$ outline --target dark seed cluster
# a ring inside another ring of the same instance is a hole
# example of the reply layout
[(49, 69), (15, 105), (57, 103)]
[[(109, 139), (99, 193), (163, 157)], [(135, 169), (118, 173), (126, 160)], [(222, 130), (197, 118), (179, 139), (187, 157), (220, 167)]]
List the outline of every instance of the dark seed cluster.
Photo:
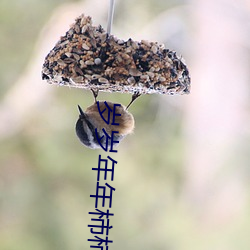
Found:
[(92, 25), (91, 17), (82, 15), (78, 17), (65, 36), (62, 37), (46, 57), (42, 71), (42, 78), (50, 83), (68, 86), (112, 92), (149, 94), (153, 93), (168, 94), (184, 94), (189, 93), (190, 87), (190, 79), (188, 70), (182, 58), (177, 56), (175, 52), (164, 48), (164, 46), (154, 42), (149, 42), (144, 40), (137, 42), (131, 39), (124, 41), (106, 33), (106, 31), (100, 26), (96, 27)]

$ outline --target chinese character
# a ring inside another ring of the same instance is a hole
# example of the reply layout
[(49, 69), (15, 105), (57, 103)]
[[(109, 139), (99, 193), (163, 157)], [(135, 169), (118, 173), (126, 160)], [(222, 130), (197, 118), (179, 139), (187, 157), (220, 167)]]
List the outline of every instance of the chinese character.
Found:
[(121, 114), (115, 112), (117, 106), (121, 106), (121, 104), (114, 104), (113, 110), (111, 109), (106, 101), (104, 103), (108, 110), (108, 115), (107, 120), (103, 117), (103, 113), (106, 111), (106, 107), (102, 112), (100, 109), (99, 101), (97, 101), (97, 105), (98, 109), (99, 112), (101, 117), (105, 123), (109, 125), (110, 123), (110, 113), (113, 112), (112, 122), (111, 125), (117, 125), (118, 127), (119, 123), (115, 123), (115, 117), (117, 116), (121, 116)]
[[(100, 225), (88, 225), (88, 227), (91, 227), (90, 232), (93, 234), (104, 234), (104, 229), (106, 229), (106, 235), (109, 235), (109, 229), (113, 228), (113, 226), (110, 226), (109, 223), (109, 219), (106, 220), (107, 224), (106, 226), (105, 223), (105, 219), (96, 219), (92, 218), (91, 221), (101, 222), (100, 223), (102, 224)], [(101, 230), (99, 231), (94, 231), (94, 228), (98, 228)]]
[[(101, 137), (99, 134), (96, 128), (95, 127), (95, 132), (97, 140), (100, 146), (101, 146), (103, 150), (107, 152), (109, 145), (110, 147), (109, 153), (110, 152), (116, 152), (118, 151), (113, 149), (114, 144), (118, 144), (119, 142), (124, 136), (120, 135), (114, 135), (120, 133), (117, 131), (111, 131), (111, 136), (107, 134), (106, 130), (104, 128), (102, 129), (103, 133), (103, 134)], [(105, 145), (103, 145), (104, 143), (105, 140)], [(106, 140), (103, 139), (105, 138)]]
[(99, 249), (103, 250), (103, 246), (101, 246), (104, 242), (106, 246), (106, 250), (108, 250), (108, 243), (112, 243), (114, 242), (110, 240), (109, 241), (107, 236), (105, 239), (105, 240), (97, 236), (94, 237), (97, 239), (88, 239), (88, 241), (91, 241), (98, 242), (98, 246), (90, 246), (90, 248), (101, 248)]
[(114, 216), (114, 214), (113, 213), (109, 213), (109, 209), (108, 208), (106, 213), (98, 209), (94, 209), (98, 212), (89, 212), (89, 214), (101, 215), (99, 217), (99, 219), (103, 217), (104, 216), (106, 216), (107, 219), (109, 219), (109, 216)]
[[(114, 188), (108, 184), (106, 182), (105, 185), (107, 186), (99, 186), (99, 182), (97, 182), (96, 193), (95, 195), (90, 195), (90, 197), (94, 197), (96, 198), (95, 203), (95, 208), (97, 208), (98, 204), (98, 199), (101, 198), (102, 198), (102, 207), (106, 206), (105, 205), (105, 200), (108, 199), (109, 199), (109, 208), (111, 208), (112, 204), (112, 194), (114, 190), (115, 192), (115, 188)], [(106, 195), (106, 187), (110, 188), (110, 195)], [(99, 189), (102, 189), (102, 195), (99, 195)]]
[[(96, 170), (98, 171), (97, 176), (97, 181), (99, 181), (100, 177), (100, 171), (103, 171), (104, 173), (104, 180), (108, 179), (107, 178), (107, 172), (111, 172), (111, 181), (113, 181), (114, 177), (114, 167), (116, 163), (117, 165), (117, 161), (116, 161), (110, 157), (109, 156), (107, 157), (112, 163), (112, 168), (110, 169), (108, 169), (108, 160), (106, 159), (101, 159), (101, 155), (99, 155), (98, 168), (92, 168), (92, 170)], [(104, 168), (101, 168), (101, 162), (104, 162), (105, 166)]]

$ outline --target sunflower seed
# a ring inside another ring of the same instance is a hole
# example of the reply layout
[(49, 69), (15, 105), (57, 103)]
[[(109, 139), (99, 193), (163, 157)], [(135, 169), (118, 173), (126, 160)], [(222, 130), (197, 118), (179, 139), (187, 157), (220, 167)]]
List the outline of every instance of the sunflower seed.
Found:
[(65, 55), (70, 58), (72, 54), (73, 53), (67, 52), (66, 51)]
[(79, 74), (79, 75), (83, 75), (83, 72), (79, 67), (75, 66), (74, 68), (75, 72)]
[(146, 40), (143, 40), (140, 42), (148, 47), (150, 47), (150, 42)]
[(75, 30), (78, 35), (80, 33), (80, 29), (79, 25), (75, 25)]
[(129, 84), (135, 84), (136, 82), (134, 77), (129, 77), (127, 81), (128, 81)]
[(74, 58), (78, 61), (80, 60), (80, 56), (77, 54), (73, 53)]
[(154, 73), (149, 71), (148, 70), (147, 74), (152, 80), (154, 77)]
[(143, 75), (139, 78), (143, 81), (149, 81), (149, 76), (147, 75)]
[(95, 74), (93, 74), (91, 78), (94, 80), (94, 79), (98, 79), (102, 76), (101, 75)]
[(94, 62), (90, 60), (88, 60), (84, 62), (86, 63), (84, 64), (89, 65), (94, 65)]
[(87, 44), (83, 43), (82, 46), (83, 49), (85, 50), (89, 50), (90, 48)]
[(105, 78), (102, 77), (97, 80), (101, 83), (108, 84), (110, 82)]
[(118, 43), (119, 45), (123, 45), (125, 42), (123, 40), (119, 39), (118, 38)]
[(151, 51), (155, 54), (156, 54), (158, 50), (157, 46), (153, 45), (151, 48)]
[(60, 59), (57, 61), (60, 66), (66, 66), (67, 64), (61, 59)]
[(134, 68), (130, 68), (129, 70), (129, 74), (132, 76), (141, 76), (142, 74), (140, 71)]
[(135, 48), (135, 50), (139, 48), (138, 44), (136, 42), (132, 42), (132, 46), (134, 50)]
[(76, 77), (72, 77), (73, 82), (78, 83), (82, 83), (84, 79), (82, 76), (78, 76)]
[(69, 64), (76, 61), (74, 60), (76, 59), (70, 58), (66, 58), (62, 61), (64, 61), (64, 63)]

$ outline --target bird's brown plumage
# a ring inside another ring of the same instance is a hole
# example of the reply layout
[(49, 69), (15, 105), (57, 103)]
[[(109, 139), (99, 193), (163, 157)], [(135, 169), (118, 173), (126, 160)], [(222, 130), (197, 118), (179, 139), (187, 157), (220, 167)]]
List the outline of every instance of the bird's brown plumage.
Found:
[[(116, 109), (115, 113), (117, 114), (121, 114), (121, 116), (115, 116), (115, 120), (114, 121), (115, 123), (119, 123), (119, 125), (110, 125), (113, 121), (113, 112), (111, 112), (110, 117), (110, 123), (108, 124), (104, 121), (100, 115), (97, 105), (97, 103), (94, 103), (94, 104), (87, 108), (85, 112), (85, 114), (97, 129), (99, 131), (104, 128), (106, 132), (107, 132), (110, 136), (112, 131), (118, 131), (120, 136), (121, 135), (126, 135), (132, 133), (134, 128), (134, 120), (133, 116), (129, 113), (123, 105), (117, 106), (116, 105)], [(99, 104), (100, 109), (102, 112), (105, 108), (106, 109), (102, 114), (106, 121), (108, 118), (108, 109), (103, 101), (100, 101)], [(108, 105), (113, 111), (114, 107), (114, 103), (110, 102), (107, 102)]]

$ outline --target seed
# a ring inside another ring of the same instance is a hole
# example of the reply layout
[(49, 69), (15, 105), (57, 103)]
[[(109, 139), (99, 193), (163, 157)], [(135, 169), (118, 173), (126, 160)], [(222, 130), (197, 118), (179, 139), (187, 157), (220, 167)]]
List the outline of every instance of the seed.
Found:
[(123, 54), (122, 56), (125, 60), (129, 60), (130, 58), (131, 57), (127, 54)]
[(101, 83), (108, 84), (110, 82), (105, 78), (102, 77), (97, 80)]
[(86, 74), (92, 75), (93, 73), (93, 71), (91, 70), (85, 69), (84, 72)]
[(132, 45), (133, 49), (138, 49), (138, 44), (136, 42), (132, 42)]
[(75, 71), (75, 72), (79, 74), (79, 75), (83, 75), (83, 71), (78, 67), (76, 65), (74, 69)]
[(84, 65), (85, 65), (83, 60), (80, 60), (80, 64), (82, 68)]
[(73, 52), (79, 55), (83, 55), (85, 52), (79, 49), (73, 48), (72, 47), (72, 52)]
[(87, 31), (88, 27), (87, 25), (86, 25), (82, 27), (81, 32), (83, 34)]
[(63, 63), (69, 64), (76, 61), (74, 60), (76, 59), (71, 58), (67, 58), (63, 60), (65, 62)]
[(98, 79), (102, 76), (101, 75), (95, 74), (93, 74), (91, 78), (94, 80), (94, 79)]
[(80, 60), (80, 56), (74, 53), (73, 54), (74, 58), (78, 61)]
[(68, 31), (68, 35), (71, 36), (72, 36), (74, 32), (72, 28)]
[(136, 82), (134, 77), (129, 77), (127, 80), (129, 84), (135, 84), (135, 82)]
[(84, 75), (84, 76), (87, 80), (91, 80), (92, 78), (92, 76), (87, 74)]
[(72, 54), (70, 52), (66, 52), (65, 55), (70, 58)]
[(58, 59), (60, 60), (57, 60), (57, 63), (61, 66), (66, 66), (67, 65), (62, 59)]
[(150, 47), (150, 42), (146, 40), (142, 40), (141, 43), (149, 47)]
[(151, 51), (155, 54), (156, 54), (158, 50), (157, 46), (153, 45), (151, 49)]
[(125, 52), (127, 53), (131, 53), (132, 51), (131, 47), (127, 48), (126, 48)]
[(82, 83), (83, 81), (83, 77), (82, 76), (78, 76), (76, 77), (72, 77), (72, 80), (76, 83)]
[(79, 25), (75, 25), (75, 30), (78, 35), (80, 33), (80, 29)]
[(123, 60), (121, 56), (119, 55), (121, 54), (117, 54), (116, 58), (115, 58), (120, 64)]
[(80, 25), (83, 26), (86, 24), (86, 19), (84, 18), (82, 18), (80, 22)]
[(84, 62), (86, 63), (84, 64), (89, 65), (94, 65), (94, 62), (90, 60), (88, 60)]
[(68, 44), (70, 42), (67, 40), (65, 41), (60, 43), (60, 47), (62, 47)]
[(90, 38), (94, 38), (94, 34), (93, 29), (89, 28), (88, 33), (88, 34)]
[(130, 68), (129, 70), (129, 74), (132, 76), (141, 76), (142, 74), (140, 71), (135, 68)]
[(83, 42), (82, 47), (83, 49), (88, 50), (91, 48), (86, 44), (84, 43)]
[(143, 81), (149, 81), (149, 76), (147, 75), (143, 75), (139, 78)]
[(96, 65), (100, 65), (102, 62), (100, 58), (96, 58), (94, 61), (94, 62)]
[(104, 43), (105, 42), (107, 38), (107, 34), (105, 33), (104, 33), (101, 35), (100, 36), (101, 43)]
[(97, 43), (95, 38), (93, 38), (93, 40), (92, 38), (90, 42), (92, 47), (96, 48), (97, 47)]
[(123, 45), (124, 43), (124, 41), (120, 39), (118, 39), (118, 43), (119, 45)]
[(147, 74), (151, 79), (154, 78), (154, 73), (149, 71), (148, 70)]

